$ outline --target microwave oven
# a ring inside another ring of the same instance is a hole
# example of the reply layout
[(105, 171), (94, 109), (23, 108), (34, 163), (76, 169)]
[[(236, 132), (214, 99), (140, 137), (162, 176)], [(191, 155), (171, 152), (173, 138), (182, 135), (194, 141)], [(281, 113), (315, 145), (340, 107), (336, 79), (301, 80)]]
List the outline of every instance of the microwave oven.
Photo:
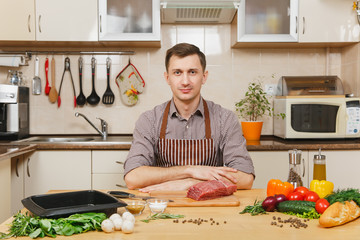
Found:
[(274, 113), (285, 113), (286, 117), (283, 119), (274, 116), (273, 126), (275, 136), (286, 139), (318, 139), (353, 138), (360, 138), (360, 98), (347, 98), (344, 96), (336, 96), (279, 96), (274, 99)]

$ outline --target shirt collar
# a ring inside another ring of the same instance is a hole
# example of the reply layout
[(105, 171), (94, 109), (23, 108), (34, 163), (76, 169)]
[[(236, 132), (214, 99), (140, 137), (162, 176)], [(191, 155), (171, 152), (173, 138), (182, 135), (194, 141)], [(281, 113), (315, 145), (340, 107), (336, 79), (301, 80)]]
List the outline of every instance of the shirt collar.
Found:
[[(169, 111), (170, 116), (172, 117), (177, 116), (177, 117), (181, 117), (176, 108), (174, 102), (173, 98), (172, 97)], [(199, 114), (197, 115), (204, 116), (204, 108), (203, 101), (204, 101), (202, 97), (200, 98), (200, 102), (197, 108), (193, 114), (191, 115)]]

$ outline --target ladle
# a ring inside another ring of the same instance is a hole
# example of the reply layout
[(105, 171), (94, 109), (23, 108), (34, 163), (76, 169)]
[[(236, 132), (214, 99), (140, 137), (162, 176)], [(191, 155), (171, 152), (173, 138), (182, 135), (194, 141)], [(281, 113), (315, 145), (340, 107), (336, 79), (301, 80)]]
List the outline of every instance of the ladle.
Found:
[(100, 98), (97, 94), (95, 90), (95, 72), (96, 60), (93, 56), (91, 60), (92, 76), (92, 91), (90, 95), (90, 96), (87, 97), (87, 102), (91, 105), (95, 105), (99, 103), (100, 99)]
[(86, 98), (84, 94), (83, 95), (82, 86), (82, 76), (83, 62), (83, 58), (81, 57), (80, 56), (78, 61), (79, 65), (79, 80), (80, 88), (80, 92), (77, 98), (76, 97), (76, 101), (77, 105), (82, 106), (85, 104), (87, 99)]

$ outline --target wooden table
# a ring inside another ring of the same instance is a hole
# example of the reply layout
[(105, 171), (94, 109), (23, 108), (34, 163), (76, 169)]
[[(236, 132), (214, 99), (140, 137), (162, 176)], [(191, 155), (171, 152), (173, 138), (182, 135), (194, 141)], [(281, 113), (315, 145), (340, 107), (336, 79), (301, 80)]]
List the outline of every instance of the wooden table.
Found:
[[(236, 192), (235, 195), (239, 198), (241, 203), (239, 207), (167, 207), (166, 212), (174, 214), (182, 214), (186, 216), (184, 219), (180, 219), (178, 223), (174, 223), (172, 219), (164, 220), (157, 220), (146, 223), (138, 221), (145, 218), (151, 213), (147, 206), (142, 215), (136, 217), (135, 231), (131, 234), (125, 234), (121, 232), (116, 232), (107, 234), (103, 232), (90, 232), (69, 237), (59, 236), (55, 239), (84, 239), (88, 240), (115, 239), (140, 239), (138, 240), (154, 239), (158, 240), (165, 239), (214, 239), (218, 240), (231, 239), (244, 239), (249, 240), (253, 239), (280, 240), (284, 239), (289, 240), (297, 239), (302, 240), (322, 239), (331, 240), (340, 240), (360, 239), (360, 219), (356, 220), (345, 225), (327, 229), (322, 227), (318, 224), (318, 220), (309, 220), (307, 228), (302, 228), (296, 229), (287, 224), (281, 228), (276, 226), (271, 225), (274, 215), (276, 218), (289, 219), (291, 216), (280, 213), (270, 213), (266, 215), (252, 216), (248, 214), (238, 214), (245, 206), (254, 204), (255, 199), (264, 200), (266, 191), (257, 189), (251, 190), (244, 190)], [(182, 220), (197, 219), (199, 218), (209, 220), (213, 218), (219, 225), (207, 223), (203, 223), (199, 225), (192, 223), (182, 223)], [(8, 228), (7, 224), (12, 221), (9, 219), (0, 225), (0, 232), (5, 232)], [(125, 209), (118, 209), (118, 213), (122, 213)]]

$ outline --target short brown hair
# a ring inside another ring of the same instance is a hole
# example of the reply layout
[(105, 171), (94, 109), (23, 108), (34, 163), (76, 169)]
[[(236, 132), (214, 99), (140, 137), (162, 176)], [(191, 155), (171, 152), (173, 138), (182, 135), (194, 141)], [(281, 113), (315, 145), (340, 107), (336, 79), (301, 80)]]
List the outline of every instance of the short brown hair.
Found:
[(196, 54), (197, 55), (198, 55), (202, 68), (203, 71), (205, 71), (206, 67), (206, 59), (204, 53), (200, 51), (200, 50), (197, 46), (187, 43), (180, 43), (167, 50), (166, 54), (165, 63), (166, 71), (168, 71), (169, 63), (170, 59), (172, 56), (176, 56), (181, 58)]

